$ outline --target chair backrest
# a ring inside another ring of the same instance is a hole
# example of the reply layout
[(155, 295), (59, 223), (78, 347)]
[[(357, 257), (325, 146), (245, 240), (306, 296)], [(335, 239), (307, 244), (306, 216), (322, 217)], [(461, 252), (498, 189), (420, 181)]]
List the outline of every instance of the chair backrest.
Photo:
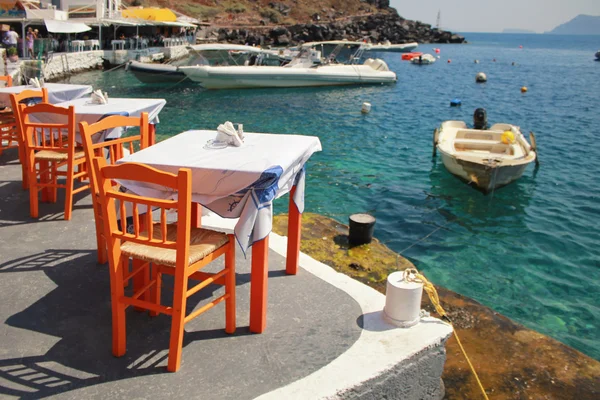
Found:
[[(95, 157), (92, 162), (98, 182), (102, 212), (106, 217), (104, 227), (111, 263), (117, 262), (115, 250), (120, 247), (121, 240), (130, 242), (177, 251), (177, 267), (185, 268), (189, 261), (189, 244), (191, 224), (191, 170), (187, 168), (181, 168), (177, 175), (161, 171), (146, 165), (138, 163), (126, 163), (115, 165), (107, 165), (104, 157)], [(177, 191), (177, 200), (167, 200), (141, 196), (131, 193), (123, 193), (112, 185), (115, 180), (139, 182), (170, 190)], [(167, 210), (175, 210), (177, 214), (177, 238), (173, 240), (167, 237)], [(129, 205), (133, 211), (133, 232), (128, 232), (125, 216), (125, 209)], [(154, 227), (152, 212), (146, 212), (153, 209), (159, 216), (158, 227)], [(117, 207), (120, 207), (121, 223), (117, 222)], [(144, 224), (140, 223), (140, 217), (145, 211)]]
[[(115, 164), (117, 160), (124, 156), (127, 150), (130, 154), (140, 149), (143, 149), (149, 146), (149, 135), (150, 131), (148, 113), (143, 112), (140, 117), (110, 116), (90, 125), (86, 122), (79, 123), (79, 132), (81, 136), (86, 157), (89, 163), (95, 157), (105, 157), (109, 165)], [(94, 141), (102, 132), (111, 129), (120, 128), (122, 127), (139, 127), (139, 134), (106, 141)], [(93, 168), (92, 168), (90, 180), (92, 194), (99, 194), (99, 188)]]
[(22, 104), (28, 105), (27, 102), (29, 100), (36, 100), (41, 98), (41, 103), (48, 103), (48, 90), (42, 87), (41, 94), (39, 90), (32, 90), (28, 89), (16, 94), (10, 94), (11, 104), (17, 127), (21, 143), (25, 144), (25, 140), (24, 131), (22, 125), (22, 117), (19, 105)]
[[(22, 130), (25, 143), (29, 151), (45, 150), (49, 150), (68, 153), (70, 157), (74, 157), (75, 149), (75, 107), (71, 106), (68, 108), (59, 107), (49, 104), (41, 103), (28, 107), (23, 104), (19, 104), (19, 110), (21, 117)], [(38, 122), (32, 121), (32, 116), (34, 120), (37, 117), (47, 120), (52, 120), (52, 122)]]
[(11, 87), (13, 85), (13, 81), (11, 76), (0, 76), (0, 81), (2, 81), (6, 82), (5, 87)]

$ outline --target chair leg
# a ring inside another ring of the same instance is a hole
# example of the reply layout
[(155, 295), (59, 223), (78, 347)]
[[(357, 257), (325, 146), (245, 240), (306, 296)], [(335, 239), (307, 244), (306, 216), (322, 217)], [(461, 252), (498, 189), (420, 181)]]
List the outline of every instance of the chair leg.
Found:
[[(152, 274), (151, 279), (155, 281), (154, 289), (152, 292), (152, 297), (150, 301), (156, 305), (160, 305), (161, 299), (162, 275), (159, 270), (159, 265), (152, 265), (151, 268)], [(155, 317), (159, 315), (159, 312), (154, 311), (150, 311), (149, 314), (151, 317)]]
[(184, 321), (186, 310), (186, 305), (187, 299), (186, 294), (188, 283), (188, 278), (184, 271), (176, 269), (174, 283), (174, 292), (172, 312), (172, 319), (169, 350), (168, 364), (167, 369), (171, 372), (175, 372), (179, 370), (181, 362), (181, 356), (183, 340), (184, 326)]
[(28, 179), (28, 170), (27, 165), (26, 150), (25, 150), (23, 145), (19, 144), (18, 150), (20, 163), (21, 163), (22, 175), (22, 186), (23, 190), (27, 190), (29, 188)]
[(118, 267), (116, 271), (111, 271), (111, 297), (112, 319), (112, 328), (113, 356), (120, 357), (124, 355), (126, 351), (126, 330), (125, 305), (118, 300), (124, 296), (123, 281), (123, 274), (121, 270), (126, 268), (130, 260), (126, 257), (121, 257), (118, 261)]
[(225, 291), (229, 296), (226, 300), (225, 309), (226, 307), (226, 326), (225, 331), (230, 334), (234, 333), (236, 329), (236, 286), (235, 263), (235, 240), (232, 234), (230, 236), (230, 241), (225, 256), (225, 267), (228, 271), (225, 278)]
[[(40, 169), (40, 182), (43, 184), (48, 184), (52, 182), (50, 172), (50, 163), (47, 161), (39, 161)], [(41, 202), (47, 203), (50, 202), (49, 194), (51, 190), (49, 187), (42, 187), (41, 192)]]
[(64, 219), (69, 220), (71, 219), (73, 200), (74, 178), (73, 179), (74, 173), (74, 166), (70, 161), (67, 167), (66, 183), (65, 181), (66, 187), (65, 200)]
[(39, 214), (38, 203), (38, 189), (36, 173), (36, 164), (35, 159), (31, 161), (28, 166), (28, 178), (30, 189), (30, 214), (32, 218), (38, 218)]
[(103, 227), (100, 225), (103, 225), (96, 220), (96, 227), (97, 249), (97, 262), (100, 264), (106, 264), (108, 261), (107, 249), (107, 245), (106, 241), (102, 232)]
[(56, 163), (55, 162), (52, 166), (52, 170), (51, 171), (53, 187), (52, 188), (51, 187), (49, 192), (50, 202), (55, 203), (56, 203), (57, 199), (58, 185), (58, 168)]

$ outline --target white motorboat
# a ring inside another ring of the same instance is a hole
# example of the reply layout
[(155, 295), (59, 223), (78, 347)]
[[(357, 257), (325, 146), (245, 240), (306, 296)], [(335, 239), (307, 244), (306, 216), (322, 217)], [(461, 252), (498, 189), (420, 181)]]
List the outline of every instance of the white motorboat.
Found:
[(448, 171), (462, 180), (474, 185), (485, 193), (506, 185), (521, 177), (528, 165), (535, 161), (537, 164), (537, 154), (535, 146), (535, 136), (531, 133), (529, 144), (517, 126), (502, 123), (493, 125), (490, 129), (469, 129), (463, 121), (446, 121), (434, 132), (434, 157), (437, 148), (440, 153), (444, 165)]
[(424, 54), (417, 56), (410, 59), (410, 63), (417, 65), (428, 65), (433, 64), (436, 60), (436, 58), (430, 54)]
[[(245, 88), (289, 87), (331, 86), (340, 85), (396, 83), (396, 74), (390, 70), (385, 62), (379, 59), (368, 59), (361, 65), (357, 64), (364, 50), (362, 44), (358, 42), (333, 41), (303, 44), (298, 55), (289, 64), (280, 67), (266, 66), (189, 66), (179, 67), (179, 71), (183, 72), (192, 80), (199, 83), (207, 89), (222, 89)], [(323, 57), (322, 52), (316, 48), (324, 48), (328, 46), (336, 46), (327, 57)], [(338, 63), (338, 56), (348, 56), (347, 64)]]
[(418, 47), (418, 43), (414, 42), (401, 44), (392, 44), (388, 41), (383, 43), (373, 44), (366, 44), (365, 51), (393, 52), (398, 53), (406, 53), (411, 52)]
[(187, 76), (181, 71), (177, 67), (188, 65), (242, 65), (251, 63), (255, 65), (280, 65), (279, 58), (270, 51), (250, 46), (223, 44), (202, 44), (187, 47), (190, 52), (189, 58), (166, 64), (150, 63), (145, 63), (133, 60), (128, 63), (126, 70), (130, 72), (141, 82), (153, 84), (158, 83), (180, 83), (187, 80)]

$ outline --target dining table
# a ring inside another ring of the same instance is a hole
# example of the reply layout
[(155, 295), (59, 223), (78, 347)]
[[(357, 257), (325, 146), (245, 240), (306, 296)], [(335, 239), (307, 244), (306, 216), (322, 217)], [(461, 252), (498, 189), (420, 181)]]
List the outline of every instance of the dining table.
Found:
[[(238, 218), (233, 232), (239, 248), (245, 255), (252, 247), (250, 301), (250, 332), (262, 333), (266, 327), (267, 318), (268, 238), (272, 229), (273, 201), (289, 193), (288, 238), (286, 261), (286, 273), (296, 275), (298, 268), (300, 242), (301, 216), (304, 209), (305, 165), (311, 156), (322, 149), (319, 138), (314, 136), (284, 134), (250, 133), (243, 134), (243, 142), (240, 147), (216, 145), (217, 131), (209, 130), (189, 130), (122, 158), (118, 163), (135, 162), (146, 164), (163, 171), (177, 173), (180, 168), (190, 168), (192, 175), (192, 201), (225, 218)], [(123, 187), (139, 195), (166, 199), (176, 197), (177, 193), (160, 186), (130, 181), (118, 181)]]
[[(70, 84), (62, 83), (46, 83), (42, 86), (48, 90), (48, 100), (50, 104), (55, 104), (80, 98), (90, 94), (93, 90), (91, 85)], [(38, 88), (32, 85), (20, 85), (14, 86), (0, 88), (0, 107), (11, 107), (10, 94), (19, 94), (25, 90), (40, 90), (40, 98), (41, 96), (41, 88)]]
[[(84, 121), (90, 124), (97, 122), (109, 116), (115, 115), (136, 117), (140, 117), (143, 112), (147, 112), (151, 130), (150, 135), (150, 142), (152, 145), (155, 141), (155, 126), (159, 121), (159, 114), (166, 104), (166, 99), (132, 98), (117, 98), (109, 97), (106, 104), (100, 104), (96, 103), (90, 98), (79, 98), (67, 101), (60, 102), (54, 105), (67, 108), (71, 106), (75, 107), (76, 121), (77, 126)], [(55, 114), (43, 113), (31, 114), (30, 118), (38, 122), (61, 123), (66, 122), (65, 116)], [(92, 141), (97, 142), (119, 138), (124, 131), (120, 128), (117, 128), (99, 133)], [(78, 132), (75, 140), (79, 143), (82, 142)]]

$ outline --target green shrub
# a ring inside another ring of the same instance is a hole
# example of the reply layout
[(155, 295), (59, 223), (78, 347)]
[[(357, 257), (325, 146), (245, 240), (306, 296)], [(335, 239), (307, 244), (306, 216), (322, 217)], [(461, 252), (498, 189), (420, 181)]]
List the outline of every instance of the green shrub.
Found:
[(18, 52), (16, 48), (14, 47), (9, 47), (7, 50), (7, 55), (10, 56), (14, 56), (18, 55)]

